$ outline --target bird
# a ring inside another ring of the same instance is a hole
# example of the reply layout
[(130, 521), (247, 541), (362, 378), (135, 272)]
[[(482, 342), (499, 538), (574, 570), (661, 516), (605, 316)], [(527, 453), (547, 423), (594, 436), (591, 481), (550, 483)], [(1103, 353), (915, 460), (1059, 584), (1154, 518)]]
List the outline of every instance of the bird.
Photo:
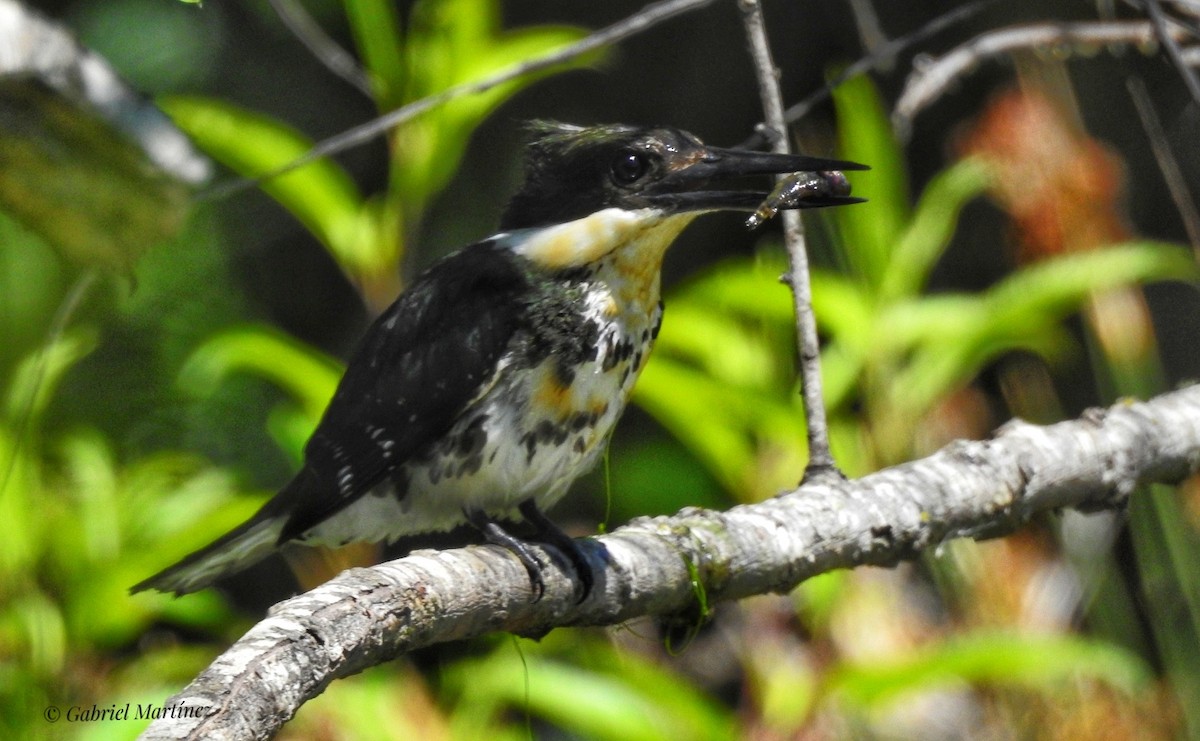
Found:
[[(578, 574), (580, 601), (592, 590), (596, 575), (581, 547), (543, 514), (599, 459), (657, 336), (663, 313), (660, 289), (663, 254), (685, 227), (702, 214), (718, 211), (768, 212), (856, 203), (842, 170), (869, 169), (855, 162), (707, 146), (689, 132), (668, 126), (578, 125), (540, 121), (530, 123), (523, 182), (502, 213), (499, 232), (432, 263), (368, 327), (305, 449), (301, 470), (247, 521), (205, 547), (130, 588), (187, 594), (204, 588), (267, 557), (286, 543), (339, 546), (354, 542), (381, 542), (468, 525), (521, 560), (535, 600), (543, 595), (542, 565), (528, 546), (534, 540), (559, 550)], [(736, 178), (792, 174), (796, 185), (770, 192), (731, 186)], [(503, 523), (523, 523), (536, 531), (530, 538), (517, 537)]]

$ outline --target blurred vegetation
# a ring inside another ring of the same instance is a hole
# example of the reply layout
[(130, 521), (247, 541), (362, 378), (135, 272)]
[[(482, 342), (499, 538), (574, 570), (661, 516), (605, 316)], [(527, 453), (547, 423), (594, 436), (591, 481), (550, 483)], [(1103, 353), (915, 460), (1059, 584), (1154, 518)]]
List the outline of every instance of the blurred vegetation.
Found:
[[(485, 236), (514, 175), (513, 146), (518, 119), (663, 120), (716, 140), (749, 132), (755, 116), (751, 78), (730, 75), (744, 54), (736, 21), (713, 9), (607, 56), (608, 71), (526, 78), (436, 109), (394, 130), (383, 147), (315, 162), (263, 183), (262, 193), (199, 202), (188, 220), (146, 240), (102, 242), (111, 276), (74, 243), (69, 250), (0, 213), (0, 732), (6, 737), (133, 738), (144, 722), (47, 723), (44, 708), (163, 702), (262, 614), (257, 595), (288, 593), (270, 574), (183, 598), (127, 594), (127, 587), (242, 521), (285, 478), (336, 383), (353, 324), (388, 304), (408, 271), (432, 258), (445, 235)], [(951, 738), (972, 735), (1038, 738), (1200, 738), (1200, 488), (1138, 492), (1127, 516), (1061, 514), (1000, 542), (949, 542), (911, 566), (825, 574), (787, 595), (719, 606), (684, 651), (667, 652), (651, 620), (607, 630), (557, 630), (539, 643), (502, 636), (432, 649), (334, 684), (284, 728), (284, 738)], [(1165, 219), (1136, 219), (1152, 228), (1082, 228), (1145, 205), (1153, 185), (1131, 158), (1131, 187), (1081, 194), (1012, 167), (1049, 156), (988, 145), (1006, 139), (978, 127), (956, 155), (941, 156), (950, 126), (985, 113), (1016, 128), (1017, 115), (977, 95), (903, 148), (887, 127), (888, 78), (841, 86), (825, 121), (805, 126), (814, 142), (838, 131), (838, 156), (872, 164), (852, 184), (870, 203), (809, 218), (831, 435), (839, 463), (852, 476), (928, 453), (956, 437), (979, 437), (1013, 414), (1047, 422), (1128, 393), (1147, 395), (1200, 370), (1200, 362), (1170, 345), (1196, 329), (1195, 260)], [(637, 6), (567, 13), (546, 5), (504, 9), (494, 0), (318, 0), (304, 6), (357, 54), (370, 85), (368, 99), (316, 66), (265, 4), (118, 2), (54, 7), (231, 173), (254, 178), (288, 163), (330, 132), (561, 45)], [(778, 279), (786, 260), (771, 233), (750, 237), (713, 219), (709, 243), (690, 233), (674, 253), (721, 255), (670, 289), (658, 348), (639, 385), (607, 466), (581, 486), (581, 533), (594, 530), (610, 489), (613, 525), (633, 515), (759, 500), (794, 485), (805, 463), (803, 416), (795, 380), (791, 298)], [(830, 33), (767, 3), (774, 32), (803, 33), (804, 60), (780, 50), (785, 83), (857, 54), (850, 17), (828, 18)], [(1091, 136), (1078, 131), (1055, 143), (1044, 123), (1025, 139), (1076, 152), (1103, 183)], [(98, 203), (157, 196), (98, 178)], [(1047, 219), (1091, 241), (1062, 248), (1040, 227)], [(1147, 284), (1171, 297), (1165, 313), (1147, 300)], [(1027, 11), (1017, 8), (979, 21), (995, 27)], [(915, 11), (883, 20), (904, 27), (924, 21)], [(1053, 214), (1024, 210), (1023, 190)]]

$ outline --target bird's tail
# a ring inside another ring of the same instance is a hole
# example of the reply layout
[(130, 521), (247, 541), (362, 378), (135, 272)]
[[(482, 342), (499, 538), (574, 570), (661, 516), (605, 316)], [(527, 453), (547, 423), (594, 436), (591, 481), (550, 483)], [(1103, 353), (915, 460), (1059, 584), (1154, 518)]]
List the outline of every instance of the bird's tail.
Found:
[(247, 568), (275, 552), (286, 518), (263, 509), (252, 518), (207, 546), (189, 555), (179, 562), (133, 586), (130, 593), (151, 589), (181, 595), (203, 589), (223, 577)]

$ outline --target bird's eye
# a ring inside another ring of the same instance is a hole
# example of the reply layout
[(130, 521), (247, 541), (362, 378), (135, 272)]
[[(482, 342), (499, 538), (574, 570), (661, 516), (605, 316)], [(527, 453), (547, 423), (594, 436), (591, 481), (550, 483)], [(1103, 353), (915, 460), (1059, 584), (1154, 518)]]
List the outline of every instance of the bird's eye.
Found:
[(649, 157), (644, 153), (633, 151), (626, 151), (616, 156), (610, 166), (612, 178), (616, 184), (624, 186), (632, 185), (646, 175), (650, 168), (651, 164)]

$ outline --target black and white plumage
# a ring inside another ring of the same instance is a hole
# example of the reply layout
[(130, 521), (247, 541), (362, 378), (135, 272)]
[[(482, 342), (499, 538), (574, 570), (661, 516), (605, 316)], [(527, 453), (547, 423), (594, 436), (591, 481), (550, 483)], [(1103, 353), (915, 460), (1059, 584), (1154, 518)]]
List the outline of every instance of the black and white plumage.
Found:
[(540, 514), (564, 496), (571, 483), (595, 464), (648, 356), (661, 319), (659, 284), (663, 254), (679, 233), (699, 214), (722, 209), (754, 211), (767, 192), (708, 189), (708, 182), (740, 176), (807, 171), (829, 187), (779, 205), (785, 209), (855, 203), (839, 170), (863, 168), (853, 163), (705, 147), (696, 137), (675, 129), (620, 126), (576, 127), (545, 123), (536, 128), (528, 157), (525, 183), (505, 212), (502, 232), (440, 260), (424, 272), (368, 329), (305, 451), (304, 467), (244, 525), (133, 588), (188, 593), (257, 562), (288, 541), (337, 546), (353, 541), (391, 541), (406, 535), (448, 530), (467, 521), (515, 552), (529, 571), (535, 593), (541, 591), (536, 562), (494, 521), (515, 516), (534, 522), (548, 542), (567, 552), (588, 591), (592, 575), (571, 541)]

